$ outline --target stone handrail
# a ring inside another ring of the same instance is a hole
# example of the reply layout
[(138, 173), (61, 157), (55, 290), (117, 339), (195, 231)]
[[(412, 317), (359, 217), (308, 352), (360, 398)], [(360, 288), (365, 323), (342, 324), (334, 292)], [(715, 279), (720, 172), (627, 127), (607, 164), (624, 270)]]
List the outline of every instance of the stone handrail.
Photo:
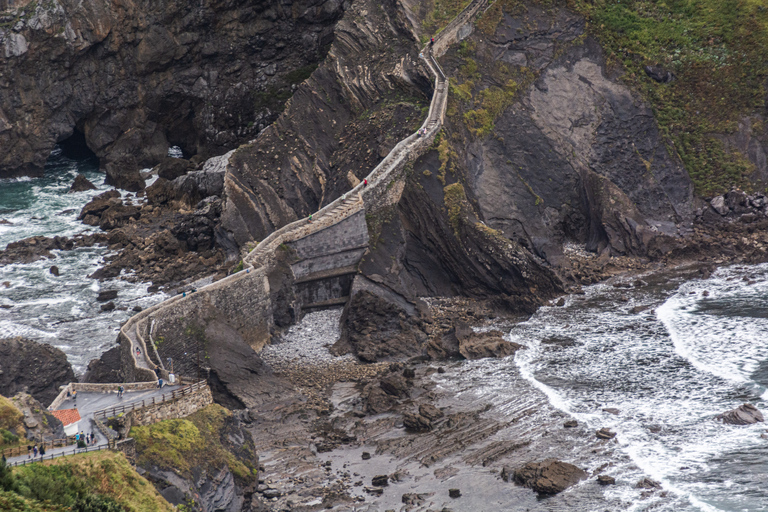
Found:
[[(445, 74), (434, 57), (442, 55), (454, 39), (458, 37), (458, 29), (471, 19), (488, 0), (473, 0), (436, 36), (434, 45), (427, 45), (422, 51), (428, 56), (424, 60), (427, 66), (435, 76), (435, 88), (428, 115), (418, 132), (411, 135), (400, 141), (360, 184), (316, 212), (311, 223), (306, 219), (299, 219), (273, 232), (243, 259), (244, 270), (204, 286), (195, 293), (201, 293), (230, 285), (234, 281), (244, 278), (252, 271), (263, 271), (269, 263), (269, 258), (280, 245), (303, 238), (335, 224), (364, 208), (367, 201), (372, 199), (388, 184), (387, 179), (408, 161), (418, 156), (416, 151), (430, 146), (441, 127), (447, 104), (448, 88)], [(157, 366), (149, 359), (146, 344), (139, 330), (142, 321), (147, 322), (153, 313), (194, 296), (191, 292), (187, 297), (176, 295), (133, 316), (119, 330), (132, 343), (132, 355), (137, 368), (153, 369)], [(141, 365), (136, 357), (134, 344), (139, 344), (147, 358), (147, 365)]]

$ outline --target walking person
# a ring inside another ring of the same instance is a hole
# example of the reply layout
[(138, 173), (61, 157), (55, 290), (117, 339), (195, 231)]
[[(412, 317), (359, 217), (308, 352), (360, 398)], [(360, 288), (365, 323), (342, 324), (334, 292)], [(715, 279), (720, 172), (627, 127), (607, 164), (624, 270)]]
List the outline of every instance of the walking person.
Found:
[(364, 179), (363, 186), (364, 184), (364, 187), (368, 185), (368, 183), (367, 179)]
[(36, 458), (38, 453), (38, 449), (37, 445), (34, 445), (33, 450), (33, 458)]
[(29, 458), (31, 457), (31, 453), (32, 447), (31, 445), (27, 445), (28, 457)]
[(44, 444), (40, 447), (39, 452), (41, 457), (41, 461), (44, 456), (45, 454), (45, 449)]

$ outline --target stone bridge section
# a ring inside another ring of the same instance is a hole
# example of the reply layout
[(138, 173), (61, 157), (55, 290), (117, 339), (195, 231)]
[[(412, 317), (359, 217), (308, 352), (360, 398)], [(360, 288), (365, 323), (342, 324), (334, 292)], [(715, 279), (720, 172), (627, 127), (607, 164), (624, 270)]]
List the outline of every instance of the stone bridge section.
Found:
[(244, 270), (185, 295), (178, 295), (139, 313), (127, 321), (120, 330), (121, 356), (129, 374), (125, 379), (134, 381), (155, 380), (157, 375), (168, 378), (164, 357), (188, 361), (205, 350), (211, 333), (208, 329), (232, 329), (257, 352), (269, 341), (277, 320), (278, 327), (284, 327), (296, 320), (303, 310), (346, 303), (358, 263), (368, 247), (368, 234), (365, 216), (397, 202), (405, 186), (404, 168), (429, 148), (443, 124), (448, 98), (447, 80), (435, 57), (443, 54), (451, 44), (472, 32), (471, 20), (489, 0), (473, 0), (436, 38), (433, 46), (423, 48), (424, 62), (436, 79), (428, 116), (419, 131), (400, 141), (367, 177), (367, 185), (363, 182), (313, 215), (312, 221), (301, 219), (276, 230), (259, 244), (243, 261)]

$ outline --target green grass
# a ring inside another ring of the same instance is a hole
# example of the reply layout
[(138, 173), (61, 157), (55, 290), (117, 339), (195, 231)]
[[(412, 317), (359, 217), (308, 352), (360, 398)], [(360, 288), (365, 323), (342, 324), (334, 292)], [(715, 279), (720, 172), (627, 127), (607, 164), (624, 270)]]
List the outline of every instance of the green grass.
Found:
[[(734, 133), (741, 118), (765, 109), (765, 85), (768, 74), (768, 11), (764, 2), (757, 0), (670, 0), (664, 1), (640, 0), (606, 1), (571, 0), (568, 5), (588, 18), (591, 32), (596, 35), (605, 49), (610, 63), (622, 64), (627, 71), (625, 79), (639, 90), (653, 107), (658, 124), (672, 151), (678, 152), (694, 182), (698, 194), (708, 196), (725, 191), (732, 185), (748, 188), (747, 177), (754, 169), (743, 155), (728, 150), (713, 133)], [(668, 84), (656, 83), (642, 69), (647, 65), (660, 65), (676, 74), (676, 80)]]
[[(69, 510), (81, 512), (170, 512), (174, 509), (165, 501), (148, 481), (136, 473), (122, 454), (109, 451), (91, 453), (59, 458), (48, 462), (19, 467), (12, 470), (10, 479), (0, 476), (0, 510), (54, 511)], [(5, 503), (14, 505), (7, 509)]]
[(171, 469), (185, 476), (192, 476), (192, 468), (197, 466), (221, 468), (226, 464), (236, 478), (243, 480), (251, 478), (255, 472), (252, 462), (242, 462), (222, 444), (221, 434), (225, 420), (233, 414), (219, 405), (210, 405), (183, 419), (165, 420), (149, 426), (133, 427), (130, 432), (136, 443), (139, 465), (154, 464), (162, 468)]
[(0, 429), (10, 430), (14, 430), (21, 425), (21, 421), (23, 420), (23, 414), (10, 400), (0, 395)]
[(460, 236), (460, 230), (463, 220), (463, 209), (467, 200), (464, 188), (460, 183), (455, 183), (444, 187), (444, 200), (447, 210), (449, 221), (457, 238)]
[(318, 67), (318, 63), (314, 63), (306, 66), (301, 67), (287, 73), (284, 78), (288, 82), (292, 84), (300, 83), (309, 78), (314, 71)]
[(429, 10), (425, 18), (422, 22), (422, 28), (425, 33), (426, 41), (432, 36), (438, 33), (464, 9), (472, 0), (430, 0)]
[(464, 119), (471, 132), (478, 137), (484, 137), (490, 134), (494, 128), (494, 122), (501, 114), (508, 107), (513, 103), (519, 85), (514, 80), (510, 79), (501, 87), (492, 86), (481, 91), (479, 101), (479, 108), (469, 111), (464, 114)]

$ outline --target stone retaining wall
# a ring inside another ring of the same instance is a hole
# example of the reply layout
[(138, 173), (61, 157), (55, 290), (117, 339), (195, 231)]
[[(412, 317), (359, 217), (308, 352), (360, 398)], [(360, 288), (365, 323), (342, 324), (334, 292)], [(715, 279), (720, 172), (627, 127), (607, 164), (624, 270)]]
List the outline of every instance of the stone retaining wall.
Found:
[(135, 410), (130, 412), (125, 415), (128, 429), (132, 426), (150, 425), (163, 420), (182, 418), (190, 415), (202, 408), (212, 404), (213, 400), (210, 388), (208, 386), (204, 386), (195, 392), (173, 400)]
[[(427, 133), (421, 136), (414, 134), (399, 142), (367, 177), (368, 185), (359, 184), (343, 197), (335, 200), (316, 213), (311, 224), (304, 218), (278, 229), (261, 242), (244, 260), (245, 270), (204, 287), (195, 294), (185, 297), (176, 296), (135, 315), (122, 327), (120, 342), (130, 350), (134, 342), (145, 347), (143, 334), (137, 332), (153, 320), (158, 324), (156, 336), (179, 338), (179, 332), (187, 331), (190, 318), (202, 324), (214, 319), (235, 329), (257, 352), (269, 340), (274, 321), (268, 279), (270, 267), (280, 246), (290, 245), (306, 263), (295, 268), (301, 275), (330, 270), (328, 254), (345, 246), (348, 254), (357, 255), (352, 249), (367, 243), (368, 234), (364, 222), (347, 223), (346, 219), (367, 212), (374, 212), (398, 201), (405, 186), (404, 176), (411, 162), (432, 144), (442, 125), (447, 104), (448, 91), (447, 80), (433, 56), (443, 54), (451, 44), (470, 34), (472, 30), (471, 20), (480, 9), (487, 4), (487, 0), (473, 0), (438, 36), (432, 51), (426, 51), (425, 63), (435, 76), (435, 90), (428, 115), (422, 126)], [(314, 284), (304, 286), (300, 294), (310, 300), (341, 292), (348, 284), (346, 278), (334, 278), (326, 292)], [(185, 347), (175, 347), (175, 353), (189, 355), (190, 351), (199, 353), (206, 342), (203, 337), (196, 342), (181, 339), (181, 344), (190, 344), (189, 350)], [(133, 357), (134, 368), (131, 380), (151, 380), (144, 370)], [(345, 224), (351, 226), (350, 233), (338, 235), (333, 228)], [(130, 362), (133, 356), (127, 352), (123, 362)], [(345, 265), (349, 264), (347, 258), (338, 260)]]

